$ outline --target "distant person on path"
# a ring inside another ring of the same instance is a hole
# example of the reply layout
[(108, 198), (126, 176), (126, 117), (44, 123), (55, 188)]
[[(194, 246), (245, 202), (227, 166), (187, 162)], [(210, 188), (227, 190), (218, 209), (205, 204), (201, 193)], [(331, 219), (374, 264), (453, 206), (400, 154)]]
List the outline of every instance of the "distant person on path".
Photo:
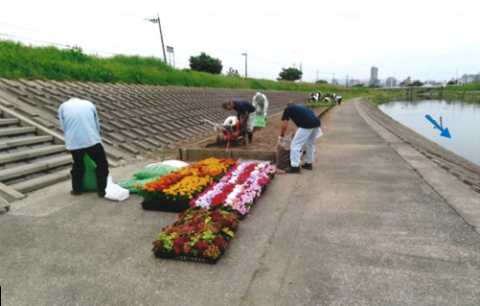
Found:
[(109, 171), (109, 167), (105, 152), (101, 141), (99, 119), (95, 105), (89, 101), (76, 98), (73, 98), (61, 104), (58, 110), (59, 118), (64, 135), (67, 150), (69, 150), (74, 160), (71, 171), (72, 183), (71, 195), (77, 195), (81, 194), (83, 177), (85, 172), (84, 155), (88, 154), (92, 160), (97, 164), (96, 173), (98, 192), (98, 196), (104, 198)]
[(267, 97), (263, 94), (259, 92), (258, 91), (254, 97), (253, 96), (252, 104), (255, 106), (257, 115), (261, 115), (265, 116), (265, 119), (267, 117), (268, 105), (268, 101)]
[(342, 101), (342, 97), (340, 96), (335, 96), (335, 98), (337, 102), (338, 105), (340, 105)]
[(308, 170), (313, 170), (312, 164), (314, 159), (315, 147), (315, 141), (321, 134), (320, 127), (321, 123), (319, 118), (314, 113), (314, 112), (307, 107), (295, 104), (289, 104), (284, 110), (281, 120), (283, 121), (281, 127), (280, 136), (284, 138), (290, 118), (298, 128), (293, 138), (290, 149), (290, 158), (291, 166), (286, 169), (286, 173), (300, 173), (300, 168), (301, 154), (301, 150), (304, 145), (306, 146), (306, 160), (305, 164), (301, 166), (301, 168)]
[(254, 126), (253, 126), (256, 108), (255, 106), (248, 102), (244, 100), (236, 99), (232, 99), (222, 103), (222, 107), (227, 110), (235, 110), (237, 113), (237, 118), (240, 120), (241, 126), (246, 128), (247, 133), (249, 142), (253, 142), (253, 132)]

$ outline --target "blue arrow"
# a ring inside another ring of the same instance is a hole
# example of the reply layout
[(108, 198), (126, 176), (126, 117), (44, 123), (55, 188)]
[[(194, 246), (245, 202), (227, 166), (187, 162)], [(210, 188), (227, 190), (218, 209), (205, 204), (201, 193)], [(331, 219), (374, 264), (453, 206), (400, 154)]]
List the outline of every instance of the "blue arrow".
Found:
[(440, 125), (428, 115), (424, 116), (437, 128), (443, 132), (439, 135), (441, 136), (449, 138), (451, 138), (448, 128), (443, 129)]

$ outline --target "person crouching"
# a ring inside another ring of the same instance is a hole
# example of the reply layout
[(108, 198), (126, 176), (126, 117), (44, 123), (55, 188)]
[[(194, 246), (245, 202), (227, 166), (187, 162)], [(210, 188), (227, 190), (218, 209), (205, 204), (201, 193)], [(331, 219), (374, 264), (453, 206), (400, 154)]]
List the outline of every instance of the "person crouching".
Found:
[(253, 142), (253, 131), (254, 127), (253, 126), (255, 116), (256, 108), (250, 103), (244, 100), (236, 99), (232, 99), (222, 103), (222, 107), (227, 110), (235, 110), (237, 113), (237, 117), (240, 121), (243, 128), (244, 125), (246, 128), (249, 142)]

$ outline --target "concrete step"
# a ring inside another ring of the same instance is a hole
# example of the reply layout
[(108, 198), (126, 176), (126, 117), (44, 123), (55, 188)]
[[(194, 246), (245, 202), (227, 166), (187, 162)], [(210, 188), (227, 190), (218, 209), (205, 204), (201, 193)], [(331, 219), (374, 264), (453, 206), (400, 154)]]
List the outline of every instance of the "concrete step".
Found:
[(67, 165), (72, 163), (72, 158), (70, 154), (67, 154), (62, 156), (45, 159), (38, 161), (26, 164), (19, 166), (8, 168), (0, 170), (0, 181), (3, 182), (7, 180), (20, 177), (42, 171), (55, 168), (60, 166)]
[(4, 164), (6, 163), (29, 159), (36, 157), (42, 156), (49, 155), (66, 151), (65, 145), (51, 145), (47, 146), (18, 152), (5, 154), (0, 156), (0, 164)]
[(19, 119), (17, 118), (0, 118), (0, 126), (17, 125), (19, 124)]
[(69, 179), (70, 175), (69, 174), (69, 170), (65, 171), (61, 171), (54, 173), (48, 174), (32, 179), (13, 184), (8, 186), (21, 193), (25, 193), (55, 184), (55, 183), (63, 181)]
[(6, 128), (0, 129), (0, 137), (5, 137), (17, 135), (32, 133), (36, 132), (36, 128), (34, 127), (18, 127), (14, 128)]
[(47, 142), (52, 142), (53, 140), (53, 136), (49, 135), (44, 135), (42, 136), (32, 136), (14, 139), (4, 141), (0, 141), (0, 150), (6, 148), (12, 148), (21, 146), (30, 145)]

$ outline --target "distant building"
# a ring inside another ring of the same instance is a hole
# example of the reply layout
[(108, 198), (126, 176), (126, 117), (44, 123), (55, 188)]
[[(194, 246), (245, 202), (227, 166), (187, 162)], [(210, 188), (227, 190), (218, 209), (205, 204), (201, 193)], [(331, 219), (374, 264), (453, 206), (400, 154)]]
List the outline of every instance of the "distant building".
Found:
[(338, 80), (334, 78), (332, 80), (332, 85), (338, 85)]
[(470, 75), (464, 74), (461, 78), (457, 79), (457, 84), (468, 84), (473, 83), (480, 82), (480, 74), (472, 75)]
[(376, 85), (374, 84), (379, 83), (378, 76), (378, 68), (373, 66), (372, 65), (371, 69), (369, 85)]
[(385, 87), (390, 88), (396, 87), (397, 85), (397, 80), (393, 77), (389, 77), (386, 79), (385, 86)]
[(411, 78), (409, 77), (403, 81), (403, 85), (406, 86), (407, 86), (411, 85), (412, 81), (411, 83)]
[(356, 79), (350, 79), (348, 82), (348, 86), (352, 87), (357, 85), (361, 84), (360, 80)]

